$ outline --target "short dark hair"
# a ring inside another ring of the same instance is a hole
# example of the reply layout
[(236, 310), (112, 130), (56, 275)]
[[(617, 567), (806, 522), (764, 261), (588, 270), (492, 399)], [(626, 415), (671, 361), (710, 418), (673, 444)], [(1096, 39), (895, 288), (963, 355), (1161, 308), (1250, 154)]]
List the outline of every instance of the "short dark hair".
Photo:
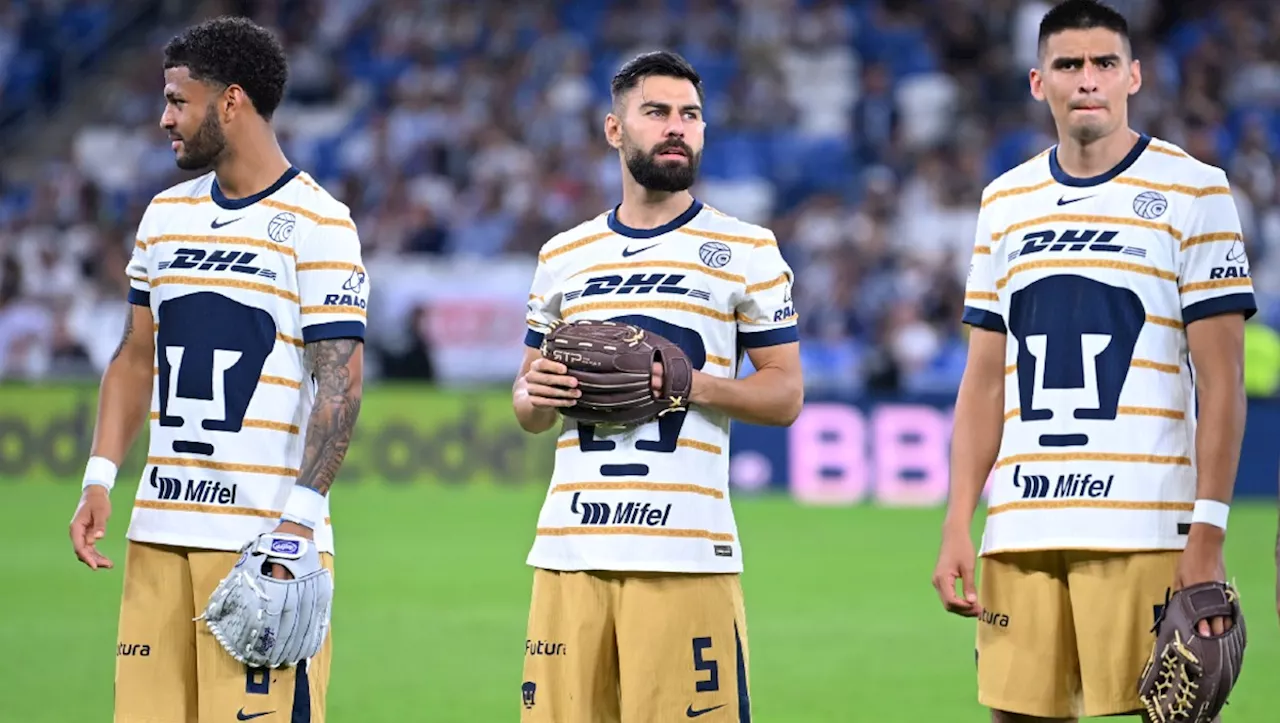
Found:
[(652, 51), (638, 56), (629, 61), (620, 68), (611, 81), (611, 95), (615, 103), (619, 96), (637, 86), (643, 78), (655, 76), (661, 76), (687, 80), (693, 84), (697, 92), (700, 103), (705, 102), (704, 90), (700, 76), (688, 61), (679, 54), (671, 51)]
[(269, 121), (283, 99), (288, 77), (288, 65), (284, 49), (273, 33), (247, 18), (224, 16), (204, 21), (188, 28), (170, 40), (164, 49), (164, 68), (187, 67), (193, 79), (228, 86), (234, 84), (242, 87), (259, 115)]
[(1128, 24), (1124, 16), (1113, 8), (1097, 0), (1064, 0), (1047, 12), (1040, 23), (1038, 41), (1039, 53), (1043, 55), (1048, 37), (1066, 30), (1101, 28), (1113, 31), (1120, 35), (1132, 56)]

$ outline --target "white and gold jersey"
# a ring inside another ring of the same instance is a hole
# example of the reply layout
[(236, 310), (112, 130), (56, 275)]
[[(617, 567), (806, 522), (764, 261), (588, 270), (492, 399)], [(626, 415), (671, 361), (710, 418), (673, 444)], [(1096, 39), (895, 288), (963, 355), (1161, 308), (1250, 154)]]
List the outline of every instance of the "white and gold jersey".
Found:
[(982, 553), (1032, 549), (1181, 549), (1185, 544), (1196, 491), (1196, 396), (1185, 326), (1214, 315), (1238, 312), (1250, 317), (1257, 310), (1239, 220), (1224, 171), (1195, 160), (1174, 145), (1143, 135), (1131, 153), (1110, 172), (1087, 180), (1066, 175), (1052, 148), (995, 180), (984, 192), (966, 298), (965, 322), (1007, 334), (1004, 431), (990, 491)]
[[(686, 213), (662, 227), (648, 230), (626, 228), (611, 211), (553, 238), (541, 250), (529, 298), (527, 345), (538, 348), (549, 325), (558, 320), (595, 319), (634, 323), (679, 345), (699, 371), (729, 379), (737, 376), (744, 349), (798, 341), (796, 318), (791, 302), (792, 274), (769, 230), (735, 219), (695, 201)], [(528, 564), (546, 569), (688, 572), (741, 572), (742, 554), (728, 489), (730, 420), (726, 415), (696, 406), (624, 432), (609, 431), (565, 419), (559, 438), (550, 488), (539, 517)]]
[[(361, 260), (360, 240), (347, 207), (294, 168), (270, 188), (245, 199), (228, 199), (220, 192), (212, 173), (174, 187), (155, 197), (145, 212), (128, 270), (131, 303), (150, 307), (157, 333), (149, 452), (127, 535), (130, 540), (210, 549), (235, 550), (256, 535), (274, 529), (300, 470), (307, 424), (315, 392), (304, 362), (304, 344), (320, 340), (364, 337), (369, 281)], [(320, 551), (334, 551), (326, 498), (325, 520), (314, 533)]]

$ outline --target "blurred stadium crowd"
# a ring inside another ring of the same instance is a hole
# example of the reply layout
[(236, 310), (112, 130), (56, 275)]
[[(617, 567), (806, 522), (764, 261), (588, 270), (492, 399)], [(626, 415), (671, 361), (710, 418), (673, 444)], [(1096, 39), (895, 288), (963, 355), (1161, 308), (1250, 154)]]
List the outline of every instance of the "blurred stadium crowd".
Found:
[[(618, 162), (600, 133), (610, 77), (620, 63), (642, 50), (671, 46), (686, 55), (705, 78), (709, 129), (697, 195), (725, 212), (772, 227), (796, 273), (807, 384), (816, 392), (951, 392), (964, 362), (963, 287), (981, 191), (987, 181), (1055, 142), (1047, 109), (1029, 98), (1025, 73), (1035, 63), (1037, 23), (1050, 4), (1041, 0), (525, 0), (265, 0), (203, 3), (16, 0), (0, 8), (0, 77), (6, 114), (0, 135), (7, 156), (0, 185), (0, 378), (32, 379), (97, 374), (115, 348), (124, 315), (124, 267), (140, 214), (153, 193), (182, 178), (157, 122), (163, 105), (159, 48), (179, 24), (220, 12), (242, 13), (278, 29), (292, 61), (289, 97), (276, 119), (288, 155), (352, 208), (370, 264), (414, 261), (446, 266), (460, 259), (530, 258), (550, 235), (606, 210), (619, 200)], [(1131, 124), (1228, 170), (1241, 215), (1263, 311), (1250, 329), (1251, 389), (1272, 396), (1280, 375), (1280, 262), (1280, 193), (1273, 150), (1280, 141), (1280, 5), (1270, 2), (1163, 3), (1156, 0), (1112, 0), (1130, 19), (1145, 86), (1131, 104)], [(405, 340), (401, 320), (381, 320), (376, 312), (369, 318), (377, 375), (430, 377), (430, 339)]]

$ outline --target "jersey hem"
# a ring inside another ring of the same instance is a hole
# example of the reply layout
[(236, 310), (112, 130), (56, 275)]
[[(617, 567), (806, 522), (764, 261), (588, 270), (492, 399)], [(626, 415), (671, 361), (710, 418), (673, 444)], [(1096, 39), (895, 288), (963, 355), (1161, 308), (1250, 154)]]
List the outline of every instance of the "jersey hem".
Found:
[(747, 348), (759, 348), (795, 342), (799, 340), (799, 327), (793, 324), (789, 326), (759, 331), (740, 331), (737, 336), (741, 346)]
[(612, 561), (595, 564), (589, 564), (585, 561), (573, 563), (534, 559), (530, 558), (525, 563), (530, 567), (552, 571), (569, 572), (600, 571), (615, 572), (651, 572), (681, 574), (730, 574), (744, 572), (741, 564), (719, 568), (710, 569), (692, 564), (683, 564), (679, 562), (643, 561), (630, 561), (626, 562)]
[(998, 313), (965, 305), (962, 318), (963, 323), (1000, 333), (1008, 333), (1003, 319)]
[(303, 328), (303, 341), (307, 344), (319, 341), (347, 338), (358, 339), (363, 341), (365, 336), (365, 323), (355, 321), (339, 321), (313, 325)]
[[(189, 535), (172, 535), (161, 533), (154, 534), (136, 532), (131, 530), (126, 533), (126, 539), (138, 543), (164, 545), (195, 550), (230, 552), (239, 552), (248, 539), (238, 544), (233, 544), (221, 538), (203, 537), (196, 537)], [(335, 554), (333, 547), (317, 545), (317, 550), (322, 553)]]
[(1168, 540), (1152, 543), (1135, 543), (1127, 541), (1114, 541), (1095, 543), (1078, 543), (1066, 541), (1049, 541), (1035, 544), (995, 546), (983, 549), (977, 556), (984, 557), (996, 554), (1010, 554), (1049, 551), (1065, 551), (1127, 553), (1179, 551), (1184, 550), (1186, 543), (1185, 537), (1174, 540)]
[(1185, 325), (1208, 317), (1231, 313), (1243, 313), (1245, 320), (1249, 319), (1257, 313), (1257, 306), (1254, 294), (1250, 293), (1241, 293), (1220, 296), (1195, 303), (1183, 309), (1183, 321)]

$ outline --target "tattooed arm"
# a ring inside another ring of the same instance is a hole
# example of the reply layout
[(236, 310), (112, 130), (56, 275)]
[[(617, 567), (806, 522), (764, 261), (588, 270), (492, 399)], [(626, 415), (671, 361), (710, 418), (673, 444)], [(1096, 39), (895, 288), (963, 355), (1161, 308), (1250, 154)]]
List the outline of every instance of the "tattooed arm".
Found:
[(308, 343), (305, 348), (307, 367), (316, 384), (317, 393), (309, 418), (300, 475), (287, 503), (283, 520), (277, 530), (312, 538), (314, 528), (323, 522), (304, 512), (309, 507), (313, 507), (316, 496), (326, 496), (346, 455), (359, 412), (362, 398), (363, 342), (357, 339), (344, 338), (322, 340)]
[(306, 353), (309, 368), (317, 383), (317, 395), (310, 417), (300, 478), (297, 484), (314, 490), (323, 495), (327, 493), (346, 455), (361, 403), (362, 391), (363, 343), (355, 339), (332, 339), (307, 344)]

